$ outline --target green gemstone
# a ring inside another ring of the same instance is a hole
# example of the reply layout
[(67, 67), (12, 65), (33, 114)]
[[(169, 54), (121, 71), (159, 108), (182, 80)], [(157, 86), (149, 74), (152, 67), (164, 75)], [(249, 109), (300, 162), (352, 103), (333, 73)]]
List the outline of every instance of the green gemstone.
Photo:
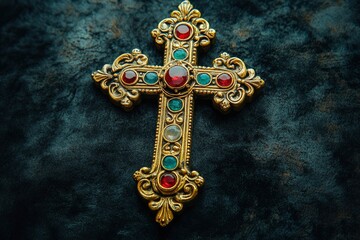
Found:
[(203, 73), (197, 75), (197, 80), (200, 85), (207, 85), (211, 82), (211, 78), (209, 74)]
[(144, 80), (147, 84), (155, 84), (158, 80), (158, 75), (154, 72), (149, 72), (145, 75)]
[(179, 111), (181, 110), (183, 106), (183, 102), (179, 99), (173, 99), (169, 101), (168, 105), (169, 109), (175, 112)]
[(175, 51), (173, 55), (175, 56), (173, 57), (177, 60), (182, 60), (186, 58), (187, 56), (187, 52), (183, 49), (179, 49)]
[(177, 159), (175, 157), (171, 156), (166, 156), (163, 160), (162, 164), (164, 168), (164, 169), (169, 170), (174, 170), (177, 166)]

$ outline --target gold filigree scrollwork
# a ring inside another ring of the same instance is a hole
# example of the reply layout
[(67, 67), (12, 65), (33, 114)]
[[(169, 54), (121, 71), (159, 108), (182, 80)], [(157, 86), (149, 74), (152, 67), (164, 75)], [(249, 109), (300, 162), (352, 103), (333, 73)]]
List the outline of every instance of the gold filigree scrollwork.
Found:
[(157, 29), (152, 30), (151, 34), (155, 41), (158, 45), (162, 45), (167, 41), (165, 40), (170, 39), (174, 36), (172, 36), (172, 31), (174, 27), (174, 25), (177, 21), (177, 19), (175, 18), (166, 18), (160, 22)]
[(254, 69), (248, 69), (248, 75), (243, 79), (238, 79), (238, 83), (242, 85), (246, 92), (246, 94), (248, 97), (252, 97), (256, 91), (257, 90), (263, 88), (265, 83), (258, 75), (257, 77)]
[(193, 25), (197, 27), (197, 32), (194, 38), (194, 46), (197, 47), (199, 46), (204, 47), (208, 46), (211, 44), (211, 40), (215, 38), (216, 34), (216, 31), (213, 29), (211, 29), (209, 24), (205, 19), (201, 18), (198, 18), (193, 20)]
[(159, 197), (154, 191), (152, 185), (153, 185), (151, 181), (154, 176), (150, 173), (151, 169), (146, 167), (144, 167), (137, 171), (135, 172), (133, 176), (134, 180), (135, 180), (138, 182), (137, 186), (140, 194), (144, 199), (151, 200), (155, 200), (159, 198)]
[(148, 59), (146, 55), (142, 54), (139, 49), (135, 49), (130, 53), (126, 53), (121, 55), (113, 62), (112, 66), (108, 64), (104, 65), (103, 69), (97, 71), (92, 74), (92, 77), (95, 83), (102, 89), (104, 93), (107, 93), (114, 104), (121, 106), (124, 110), (128, 111), (132, 109), (136, 103), (140, 100), (140, 92), (134, 89), (130, 90), (125, 88), (120, 82), (118, 78), (119, 76), (118, 72), (122, 70), (127, 67), (134, 66), (144, 66), (148, 63)]
[(111, 65), (107, 64), (105, 64), (102, 69), (97, 71), (92, 74), (92, 77), (96, 84), (104, 91), (108, 90), (109, 84), (110, 81), (113, 80), (114, 76), (112, 74), (112, 69)]
[[(156, 217), (156, 221), (160, 223), (160, 225), (165, 226), (173, 219), (173, 215), (172, 211), (177, 212), (181, 211), (183, 207), (183, 203), (188, 202), (192, 200), (197, 196), (198, 192), (198, 187), (202, 186), (205, 180), (195, 171), (184, 175), (180, 181), (179, 187), (174, 191), (174, 195), (168, 197), (164, 197), (159, 200), (161, 201), (151, 201), (149, 204), (150, 209), (155, 210), (159, 210)], [(186, 172), (185, 171), (180, 172)]]
[(200, 18), (201, 16), (201, 14), (199, 10), (195, 9), (193, 9), (193, 5), (188, 1), (183, 1), (178, 7), (179, 10), (175, 10), (171, 13), (171, 17), (176, 18), (178, 22), (179, 21), (190, 21), (195, 18)]
[(247, 69), (244, 62), (241, 59), (233, 57), (226, 53), (222, 53), (220, 57), (214, 60), (213, 66), (218, 69), (225, 69), (230, 70), (235, 73), (237, 77), (236, 82), (233, 88), (226, 92), (217, 92), (214, 96), (213, 103), (223, 112), (228, 112), (232, 107), (236, 110), (240, 109), (246, 101), (251, 101), (254, 94), (256, 90), (262, 88), (265, 83), (260, 77), (255, 75), (255, 71), (252, 69)]
[(146, 55), (142, 54), (140, 50), (138, 49), (133, 49), (132, 53), (126, 53), (121, 55), (117, 58), (115, 60), (112, 65), (112, 71), (115, 72), (119, 71), (129, 66), (134, 66), (132, 65), (141, 66), (145, 66), (148, 62), (148, 58)]
[(182, 112), (178, 114), (177, 114), (175, 118), (175, 122), (179, 125), (183, 123), (184, 121), (184, 113)]
[(134, 179), (138, 182), (137, 187), (140, 194), (144, 199), (149, 200), (149, 204), (148, 205), (151, 210), (158, 211), (156, 217), (156, 221), (162, 226), (166, 226), (172, 221), (174, 217), (173, 212), (180, 212), (183, 208), (183, 203), (190, 201), (196, 197), (198, 193), (198, 187), (202, 187), (204, 180), (197, 171), (188, 172), (183, 168), (178, 175), (180, 177), (178, 187), (171, 192), (164, 196), (156, 182), (156, 174), (152, 173), (149, 168), (144, 167), (134, 173)]
[(111, 66), (107, 64), (108, 65), (104, 65), (103, 69), (99, 70), (92, 74), (92, 77), (95, 83), (102, 89), (104, 93), (108, 93), (109, 96), (113, 103), (122, 107), (123, 109), (128, 111), (132, 109), (139, 100), (140, 94), (138, 90), (128, 90), (123, 87), (119, 82), (116, 82), (116, 78), (114, 76), (111, 72)]
[(225, 52), (221, 54), (219, 58), (216, 58), (213, 62), (214, 69), (215, 68), (219, 68), (231, 70), (239, 76), (239, 78), (244, 78), (247, 74), (247, 69), (245, 63), (240, 59), (235, 57), (231, 57), (228, 53)]
[(173, 30), (176, 23), (181, 22), (189, 22), (193, 24), (195, 34), (194, 35), (194, 48), (199, 46), (204, 47), (210, 45), (212, 39), (215, 38), (216, 32), (214, 29), (211, 29), (209, 23), (205, 19), (201, 18), (201, 12), (198, 10), (193, 8), (193, 5), (188, 1), (183, 1), (178, 8), (180, 10), (176, 10), (171, 13), (171, 18), (167, 18), (163, 20), (159, 23), (158, 28), (153, 30), (151, 33), (157, 44), (160, 45), (164, 44), (167, 40), (173, 38)]
[(203, 177), (201, 177), (197, 171), (187, 172), (184, 168), (183, 170), (179, 172), (184, 175), (183, 178), (183, 184), (181, 188), (182, 190), (177, 193), (175, 198), (177, 202), (184, 203), (190, 201), (195, 198), (198, 193), (198, 187), (200, 187), (204, 184), (204, 180)]
[(177, 142), (173, 143), (168, 143), (170, 142), (166, 143), (165, 143), (162, 148), (162, 153), (165, 155), (176, 155), (180, 154), (181, 148), (181, 144)]
[(161, 226), (165, 226), (169, 224), (173, 219), (174, 218), (173, 211), (175, 212), (179, 212), (183, 209), (183, 204), (174, 201), (174, 198), (170, 197), (163, 197), (156, 201), (150, 201), (149, 204), (149, 208), (154, 211), (158, 211), (157, 215), (156, 216), (156, 222), (158, 222)]
[(186, 49), (190, 47), (188, 46), (190, 46), (188, 42), (180, 41), (176, 40), (173, 40), (172, 44), (174, 49), (174, 50), (180, 48), (186, 48)]
[(140, 98), (140, 94), (138, 90), (132, 89), (134, 90), (129, 90), (125, 89), (122, 85), (117, 82), (114, 82), (109, 85), (109, 95), (114, 104), (121, 106), (124, 110), (128, 111), (132, 109), (137, 102), (138, 102)]
[(169, 112), (168, 111), (166, 119), (166, 123), (168, 124), (177, 123), (175, 124), (181, 125), (184, 121), (184, 113), (182, 112), (176, 114)]

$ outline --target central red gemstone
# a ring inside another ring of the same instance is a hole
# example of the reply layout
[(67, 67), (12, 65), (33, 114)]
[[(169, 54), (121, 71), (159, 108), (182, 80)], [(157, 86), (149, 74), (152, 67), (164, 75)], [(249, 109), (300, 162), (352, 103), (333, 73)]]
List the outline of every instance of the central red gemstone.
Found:
[(192, 32), (192, 30), (188, 25), (184, 24), (181, 24), (177, 26), (175, 30), (176, 37), (181, 40), (186, 40), (191, 36)]
[(162, 187), (166, 188), (170, 188), (174, 186), (176, 183), (176, 176), (174, 174), (170, 173), (165, 173), (161, 176), (160, 181), (160, 183)]
[(229, 87), (232, 83), (232, 78), (229, 74), (225, 73), (224, 73), (220, 75), (219, 75), (217, 79), (217, 82), (220, 87)]
[(180, 66), (174, 66), (167, 70), (166, 74), (165, 75), (165, 80), (168, 85), (169, 86), (173, 88), (178, 88), (182, 87), (187, 83), (188, 79), (188, 73), (186, 69), (184, 67)]
[(128, 70), (124, 72), (122, 76), (122, 81), (126, 84), (132, 84), (137, 80), (137, 76), (135, 72), (132, 70)]

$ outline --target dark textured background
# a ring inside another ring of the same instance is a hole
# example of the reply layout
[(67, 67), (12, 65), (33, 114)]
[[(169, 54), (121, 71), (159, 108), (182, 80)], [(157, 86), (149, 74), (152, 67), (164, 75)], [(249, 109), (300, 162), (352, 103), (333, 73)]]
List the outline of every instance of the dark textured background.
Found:
[(157, 108), (156, 99), (146, 100), (131, 112), (127, 113), (115, 107), (92, 84), (90, 74), (106, 63), (111, 63), (120, 54), (139, 47), (148, 56), (151, 64), (162, 64), (162, 52), (156, 50), (149, 32), (178, 5), (181, 1), (135, 0), (42, 1), (38, 0), (1, 1), (0, 2), (0, 70), (1, 116), (0, 135), (1, 139), (0, 186), (0, 239), (295, 239), (359, 239), (360, 155), (360, 117), (359, 66), (360, 46), (359, 3), (355, 0), (320, 1), (280, 0), (204, 1), (192, 1), (218, 33), (217, 42), (206, 55), (201, 56), (200, 65), (209, 65), (223, 50), (241, 58), (266, 80), (266, 88), (254, 102), (239, 112), (224, 116), (212, 108), (210, 101), (197, 100), (193, 137), (192, 168), (199, 171), (206, 181), (198, 198), (164, 230), (154, 222), (154, 215), (138, 195), (131, 175), (142, 166), (149, 166), (152, 158)]

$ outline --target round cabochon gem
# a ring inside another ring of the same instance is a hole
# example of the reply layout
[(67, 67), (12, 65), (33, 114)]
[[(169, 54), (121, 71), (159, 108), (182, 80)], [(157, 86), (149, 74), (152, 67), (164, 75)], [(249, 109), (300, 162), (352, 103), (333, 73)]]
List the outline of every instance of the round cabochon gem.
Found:
[(164, 168), (164, 169), (169, 170), (174, 170), (177, 166), (177, 159), (175, 157), (171, 156), (166, 156), (163, 160), (162, 164)]
[(150, 84), (155, 84), (158, 80), (158, 75), (154, 72), (149, 72), (145, 75), (144, 79), (145, 83)]
[(124, 72), (122, 76), (122, 81), (127, 84), (133, 84), (137, 79), (137, 74), (132, 70), (128, 70)]
[(166, 127), (164, 131), (164, 136), (165, 140), (169, 141), (170, 142), (174, 142), (180, 139), (181, 137), (181, 130), (179, 126), (175, 125), (170, 125)]
[(189, 38), (190, 37), (192, 33), (192, 29), (186, 24), (181, 24), (177, 26), (175, 30), (176, 37), (181, 40), (185, 40)]
[(171, 187), (175, 186), (176, 182), (176, 176), (172, 173), (164, 173), (160, 178), (160, 183), (162, 187), (167, 188), (173, 188)]
[(182, 100), (175, 98), (176, 99), (171, 99), (168, 104), (169, 109), (174, 112), (178, 112), (179, 111), (183, 108), (183, 104)]
[(181, 66), (173, 66), (167, 70), (165, 76), (165, 80), (168, 85), (169, 86), (173, 88), (178, 88), (182, 87), (187, 83), (188, 79), (188, 73), (187, 69)]

